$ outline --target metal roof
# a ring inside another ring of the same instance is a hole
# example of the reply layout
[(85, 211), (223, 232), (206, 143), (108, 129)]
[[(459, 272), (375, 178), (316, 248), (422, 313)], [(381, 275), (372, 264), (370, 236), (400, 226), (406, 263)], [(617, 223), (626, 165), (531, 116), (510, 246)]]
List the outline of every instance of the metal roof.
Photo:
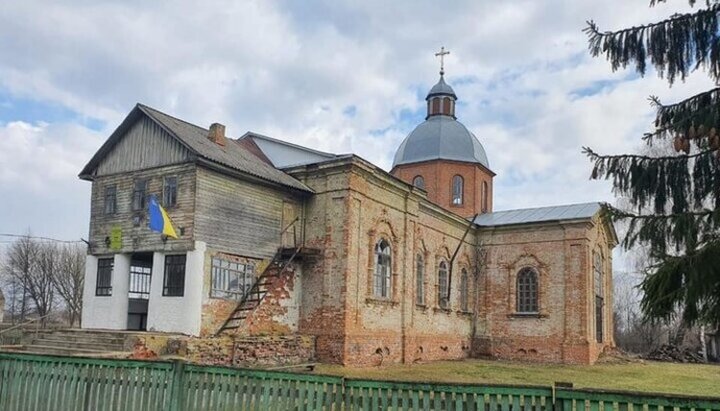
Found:
[(283, 168), (311, 164), (338, 157), (335, 154), (323, 152), (251, 132), (248, 132), (238, 140), (248, 139), (252, 139), (265, 156), (269, 159), (276, 168)]
[(452, 117), (443, 115), (436, 115), (429, 118), (414, 129), (399, 146), (394, 158), (393, 167), (404, 164), (440, 159), (479, 163), (489, 169), (489, 162), (483, 147), (476, 137), (461, 123)]
[(554, 206), (522, 209), (501, 211), (483, 214), (479, 215), (473, 222), (480, 226), (499, 226), (553, 221), (561, 221), (583, 219), (590, 219), (601, 210), (601, 203), (596, 202), (588, 203)]
[(128, 127), (135, 123), (140, 115), (145, 115), (165, 129), (170, 135), (178, 140), (195, 155), (210, 161), (267, 181), (307, 192), (314, 192), (309, 187), (287, 174), (266, 163), (239, 144), (237, 140), (228, 138), (225, 146), (221, 146), (211, 141), (207, 137), (209, 130), (179, 119), (139, 103), (135, 107), (86, 166), (80, 174), (80, 178), (89, 178), (100, 160), (108, 153), (124, 134)]
[(442, 74), (438, 82), (438, 83), (433, 86), (425, 99), (429, 99), (431, 96), (440, 94), (449, 95), (457, 98), (455, 93), (451, 86), (446, 83)]

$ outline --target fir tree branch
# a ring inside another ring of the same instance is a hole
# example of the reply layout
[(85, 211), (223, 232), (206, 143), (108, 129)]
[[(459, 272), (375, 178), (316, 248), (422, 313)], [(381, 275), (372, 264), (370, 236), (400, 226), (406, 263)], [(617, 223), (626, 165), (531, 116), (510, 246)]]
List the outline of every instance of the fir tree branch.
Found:
[(720, 39), (717, 35), (720, 31), (720, 4), (711, 4), (708, 8), (694, 13), (678, 14), (660, 22), (634, 27), (613, 32), (601, 32), (593, 21), (588, 21), (584, 32), (589, 36), (589, 50), (594, 57), (604, 53), (614, 71), (623, 68), (634, 61), (636, 70), (643, 76), (646, 72), (648, 60), (657, 70), (661, 78), (666, 76), (671, 85), (677, 77), (684, 80), (691, 71), (701, 66), (706, 69), (714, 80), (720, 80)]
[(709, 137), (720, 134), (720, 87), (703, 92), (677, 103), (664, 106), (657, 97), (650, 97), (651, 104), (658, 109), (655, 122), (656, 130), (652, 133), (646, 133), (643, 138), (648, 141), (655, 137), (667, 137), (681, 135), (692, 139)]
[(602, 155), (598, 154), (588, 147), (582, 147), (582, 153), (587, 155), (592, 161), (605, 160), (640, 160), (663, 161), (686, 161), (689, 159), (706, 156), (714, 153), (718, 151), (718, 149), (710, 149), (692, 154), (681, 154), (670, 156), (654, 156), (630, 154), (612, 155)]

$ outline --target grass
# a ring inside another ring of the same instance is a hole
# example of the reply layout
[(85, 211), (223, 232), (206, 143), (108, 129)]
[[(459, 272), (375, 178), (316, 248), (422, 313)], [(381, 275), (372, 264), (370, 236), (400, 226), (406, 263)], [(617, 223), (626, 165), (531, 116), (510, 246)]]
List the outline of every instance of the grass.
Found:
[(548, 364), (530, 364), (513, 362), (482, 360), (464, 360), (462, 361), (445, 361), (413, 365), (393, 365), (371, 368), (348, 368), (337, 365), (319, 365), (316, 369), (317, 373), (343, 376), (353, 378), (402, 381), (443, 382), (503, 384), (547, 385), (560, 381), (573, 383), (576, 388), (589, 388), (663, 393), (720, 397), (720, 365), (681, 364), (652, 362), (633, 362), (597, 364), (592, 366)]

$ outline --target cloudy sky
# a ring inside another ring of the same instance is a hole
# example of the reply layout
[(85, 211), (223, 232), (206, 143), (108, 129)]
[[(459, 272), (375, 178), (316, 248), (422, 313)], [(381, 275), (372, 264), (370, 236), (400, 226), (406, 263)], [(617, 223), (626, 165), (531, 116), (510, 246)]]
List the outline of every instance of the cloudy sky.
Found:
[(438, 63), (433, 54), (441, 45), (452, 51), (446, 61), (446, 78), (459, 96), (457, 116), (482, 141), (494, 172), (496, 210), (587, 201), (614, 201), (607, 183), (588, 181), (590, 164), (580, 151), (586, 145), (602, 152), (620, 152), (638, 148), (641, 133), (649, 128), (652, 114), (645, 98), (654, 93), (668, 102), (708, 87), (708, 81), (700, 74), (670, 89), (652, 74), (643, 79), (629, 71), (612, 72), (606, 61), (589, 57), (583, 27), (589, 18), (608, 30), (655, 21), (676, 11), (680, 1), (649, 9), (646, 1), (609, 0), (604, 2), (567, 0), (459, 1), (236, 1), (180, 1), (26, 0), (0, 1), (0, 233), (22, 233), (30, 229), (34, 234), (66, 239), (86, 237), (88, 229), (89, 183), (77, 179), (77, 173), (138, 101), (203, 126), (216, 122), (226, 123), (228, 134), (237, 137), (250, 130), (326, 151), (357, 154), (388, 170), (397, 145), (424, 118), (424, 96), (438, 78)]

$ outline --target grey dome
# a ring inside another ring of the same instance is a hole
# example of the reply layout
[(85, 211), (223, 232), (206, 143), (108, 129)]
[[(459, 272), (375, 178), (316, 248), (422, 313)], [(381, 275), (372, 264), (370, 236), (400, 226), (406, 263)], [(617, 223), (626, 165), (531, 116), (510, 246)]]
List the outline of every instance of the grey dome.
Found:
[(443, 115), (436, 115), (430, 117), (411, 132), (400, 145), (394, 157), (393, 168), (400, 165), (440, 159), (479, 163), (489, 169), (489, 163), (484, 148), (475, 136), (461, 123), (452, 117)]
[(453, 97), (457, 98), (455, 93), (451, 86), (446, 83), (443, 76), (441, 76), (439, 81), (431, 89), (426, 99), (428, 99), (432, 96), (441, 94), (453, 96)]

